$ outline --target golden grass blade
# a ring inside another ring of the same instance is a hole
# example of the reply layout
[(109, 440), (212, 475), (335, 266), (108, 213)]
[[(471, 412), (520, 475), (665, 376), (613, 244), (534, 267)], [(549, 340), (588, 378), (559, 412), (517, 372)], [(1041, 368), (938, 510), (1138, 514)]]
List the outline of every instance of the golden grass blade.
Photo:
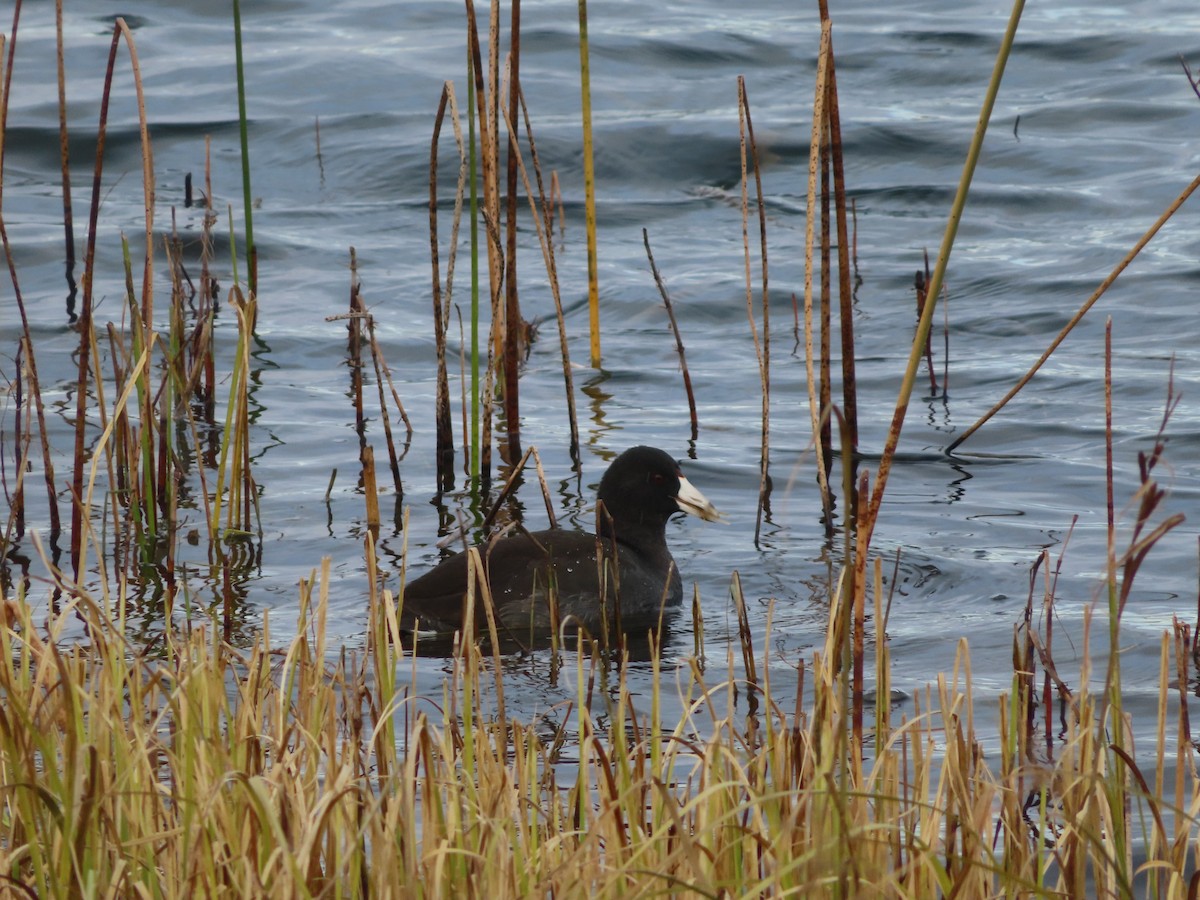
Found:
[(1067, 336), (1165, 224), (1200, 186), (1200, 175), (1197, 175), (1164, 211), (1116, 266), (1063, 328), (1035, 363), (996, 404), (946, 447), (946, 452), (951, 453), (969, 438), (1002, 408), (1029, 382)]

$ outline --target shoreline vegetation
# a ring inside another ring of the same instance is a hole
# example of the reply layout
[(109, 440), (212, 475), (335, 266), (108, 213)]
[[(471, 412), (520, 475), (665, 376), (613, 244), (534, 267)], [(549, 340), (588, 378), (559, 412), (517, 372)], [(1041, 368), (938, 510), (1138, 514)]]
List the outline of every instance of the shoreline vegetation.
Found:
[[(441, 696), (414, 694), (416, 653), (400, 640), (403, 584), (387, 584), (374, 557), (380, 522), (373, 427), (381, 431), (397, 498), (411, 427), (358, 289), (352, 247), (347, 332), (364, 507), (367, 637), (361, 652), (326, 643), (330, 560), (298, 587), (296, 638), (277, 647), (268, 616), (246, 637), (227, 580), (261, 542), (248, 392), (260, 298), (247, 204), (241, 273), (232, 208), (228, 209), (231, 287), (217, 285), (214, 232), (226, 211), (213, 209), (207, 174), (201, 267), (193, 280), (176, 235), (157, 230), (153, 156), (132, 31), (116, 19), (104, 92), (77, 315), (59, 3), (58, 11), (68, 310), (79, 339), (71, 472), (56, 476), (33, 338), (3, 217), (0, 228), (21, 323), (4, 422), (6, 522), (0, 548), (0, 892), (21, 897), (331, 897), (470, 896), (1189, 897), (1200, 895), (1200, 790), (1189, 722), (1200, 626), (1176, 620), (1162, 635), (1155, 747), (1134, 749), (1132, 719), (1122, 706), (1121, 619), (1136, 576), (1157, 542), (1182, 519), (1166, 513), (1157, 476), (1177, 395), (1171, 381), (1153, 448), (1139, 455), (1140, 488), (1133, 498), (1114, 497), (1112, 429), (1107, 432), (1109, 549), (1102, 602), (1085, 614), (1079, 672), (1064, 672), (1054, 661), (1056, 562), (1047, 551), (1033, 566), (1024, 620), (1015, 624), (1010, 688), (999, 696), (998, 746), (985, 753), (976, 725), (971, 649), (963, 637), (954, 664), (903, 707), (893, 702), (885, 564), (870, 543), (917, 371), (924, 360), (937, 393), (930, 330), (964, 203), (1023, 4), (1015, 2), (939, 253), (918, 279), (919, 319), (891, 429), (876, 473), (859, 472), (852, 333), (853, 207), (844, 184), (831, 20), (825, 6), (812, 116), (804, 297), (791, 297), (809, 376), (813, 442), (830, 538), (842, 541), (822, 648), (796, 664), (799, 689), (775, 690), (764, 653), (772, 632), (751, 629), (737, 572), (729, 590), (740, 628), (725, 660), (706, 659), (698, 614), (694, 655), (666, 662), (653, 633), (646, 638), (653, 691), (629, 688), (624, 642), (564, 638), (545, 651), (546, 678), (573, 689), (573, 700), (528, 723), (507, 715), (501, 650), (494, 634), (463, 634), (450, 651)], [(458, 449), (483, 531), (529, 458), (545, 484), (536, 450), (520, 451), (519, 364), (531, 331), (520, 315), (515, 262), (518, 192), (526, 193), (556, 308), (573, 460), (579, 462), (572, 376), (553, 247), (563, 203), (557, 175), (544, 179), (518, 78), (520, 3), (513, 2), (509, 57), (499, 53), (500, 4), (492, 3), (486, 53), (467, 3), (467, 129), (450, 81), (431, 120), (430, 219), (432, 317), (439, 356), (436, 419), (440, 490), (452, 488)], [(118, 323), (95, 321), (92, 297), (108, 99), (117, 62), (127, 59), (136, 85), (145, 205), (144, 251), (122, 240), (125, 293)], [(766, 220), (747, 82), (738, 83), (747, 316), (763, 390), (759, 519), (769, 496), (770, 335)], [(468, 216), (470, 337), (461, 367), (461, 446), (456, 446), (450, 384), (452, 288), (462, 215)], [(179, 539), (205, 546), (217, 606), (193, 610), (174, 561)], [(439, 238), (438, 141), (447, 121), (459, 156), (450, 240)], [(162, 608), (161, 633), (148, 645), (130, 637), (131, 601), (152, 592)], [(1063, 337), (1198, 185), (1196, 179), (1064, 328)], [(245, 198), (250, 195), (240, 28), (238, 48)], [(507, 485), (491, 485), (493, 443), (515, 470)], [(42, 578), (10, 568), (16, 544), (41, 563)], [(179, 509), (203, 510), (203, 527), (180, 534)], [(492, 609), (486, 584), (472, 579), (468, 603)], [(648, 259), (668, 312), (671, 301), (644, 234)], [(164, 264), (170, 295), (156, 314), (156, 287)], [(1038, 366), (955, 444), (963, 442), (1031, 377)], [(586, 4), (580, 3), (581, 67), (586, 74)], [(834, 340), (842, 345), (840, 380), (830, 370)], [(1111, 423), (1110, 328), (1104, 376)], [(235, 321), (215, 319), (222, 296)], [(684, 340), (672, 321), (686, 381)]]

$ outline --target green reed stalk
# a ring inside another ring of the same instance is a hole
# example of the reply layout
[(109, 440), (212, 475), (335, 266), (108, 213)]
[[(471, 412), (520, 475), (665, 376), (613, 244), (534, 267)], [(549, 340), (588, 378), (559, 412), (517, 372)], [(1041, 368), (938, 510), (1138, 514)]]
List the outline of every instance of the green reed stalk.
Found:
[[(913, 337), (909, 357), (869, 501), (858, 508), (858, 554), (854, 560), (854, 581), (860, 584), (865, 581), (868, 549), (872, 538), (918, 370), (931, 327), (933, 314), (940, 293), (959, 224), (963, 213), (989, 121), (1024, 6), (1024, 0), (1014, 0), (1010, 18), (1000, 46), (952, 206), (935, 267), (927, 286), (928, 299)], [(806, 272), (806, 301), (811, 292), (811, 276)]]
[(248, 145), (248, 132), (241, 23), (240, 0), (233, 0), (233, 13), (239, 120), (239, 131), (241, 151), (242, 179), (249, 291), (256, 295), (256, 266), (255, 262), (256, 250), (253, 236), (252, 217), (252, 198), (250, 165)]

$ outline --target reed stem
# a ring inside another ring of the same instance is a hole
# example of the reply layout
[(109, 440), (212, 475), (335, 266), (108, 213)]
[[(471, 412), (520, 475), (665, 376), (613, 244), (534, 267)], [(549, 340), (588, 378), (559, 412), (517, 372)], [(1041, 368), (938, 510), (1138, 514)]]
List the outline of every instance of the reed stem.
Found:
[(581, 97), (585, 207), (585, 226), (587, 246), (588, 292), (591, 365), (595, 369), (601, 367), (601, 348), (598, 283), (598, 269), (595, 196), (595, 182), (589, 52), (587, 0), (578, 0)]
[(256, 246), (254, 240), (252, 219), (253, 201), (251, 185), (251, 174), (248, 141), (248, 120), (246, 99), (240, 4), (240, 0), (232, 0), (234, 32), (240, 142), (245, 231), (249, 290), (252, 295), (257, 295), (257, 283)]

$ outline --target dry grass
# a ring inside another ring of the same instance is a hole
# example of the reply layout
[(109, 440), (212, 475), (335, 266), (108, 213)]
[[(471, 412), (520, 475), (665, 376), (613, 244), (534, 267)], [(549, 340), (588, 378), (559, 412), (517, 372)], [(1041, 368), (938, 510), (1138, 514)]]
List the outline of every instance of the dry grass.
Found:
[[(773, 695), (766, 667), (755, 680), (733, 662), (718, 676), (688, 657), (655, 677), (652, 696), (634, 700), (623, 671), (582, 646), (562, 659), (579, 692), (553, 740), (503, 714), (502, 677), (473, 642), (459, 651), (440, 698), (418, 698), (402, 676), (411, 663), (396, 639), (396, 602), (388, 591), (371, 598), (371, 651), (357, 658), (325, 646), (327, 564), (315, 583), (301, 588), (299, 635), (287, 648), (273, 649), (268, 626), (249, 649), (234, 649), (215, 626), (168, 633), (154, 655), (125, 641), (120, 597), (92, 598), (81, 592), (41, 623), (22, 597), (5, 597), (0, 651), (12, 664), (0, 669), (0, 869), (13, 896), (490, 896), (637, 896), (680, 893), (699, 896), (1189, 896), (1200, 797), (1186, 729), (1187, 690), (1172, 710), (1167, 672), (1190, 678), (1191, 644), (1186, 625), (1163, 639), (1157, 782), (1144, 777), (1116, 738), (1105, 691), (1090, 693), (1086, 668), (1065, 704), (1067, 729), (1050, 763), (1039, 755), (1036, 649), (1044, 654), (1044, 637), (1023, 631), (1014, 649), (1013, 689), (1001, 699), (1002, 754), (986, 760), (975, 732), (969, 649), (963, 640), (955, 668), (918, 697), (914, 714), (893, 722), (889, 706), (853, 705), (847, 672), (829, 667), (830, 646), (805, 668), (809, 692)], [(676, 689), (685, 715), (676, 723), (660, 717), (664, 691)], [(874, 684), (888, 690), (886, 641), (874, 656)], [(88, 642), (67, 645), (56, 637), (83, 618)], [(863, 745), (853, 743), (851, 722), (863, 714), (873, 720)], [(1174, 762), (1177, 784), (1162, 785), (1163, 762)]]

